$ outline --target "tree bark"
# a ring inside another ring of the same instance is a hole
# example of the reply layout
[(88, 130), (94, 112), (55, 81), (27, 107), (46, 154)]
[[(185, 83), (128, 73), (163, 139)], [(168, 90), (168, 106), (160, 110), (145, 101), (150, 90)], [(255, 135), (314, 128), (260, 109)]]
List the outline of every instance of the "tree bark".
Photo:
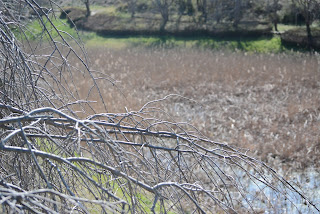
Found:
[(136, 0), (130, 0), (128, 4), (129, 9), (128, 7), (130, 14), (131, 12), (131, 18), (134, 18), (136, 10)]
[(163, 18), (160, 28), (160, 32), (164, 32), (165, 31), (165, 27), (168, 21), (168, 15), (163, 15), (162, 18)]
[(157, 0), (155, 1), (162, 17), (162, 22), (160, 26), (160, 32), (164, 32), (165, 31), (165, 27), (169, 19), (169, 8), (171, 4), (174, 1), (163, 0), (162, 2), (161, 0)]
[(313, 40), (311, 32), (310, 23), (309, 21), (306, 21), (306, 25), (307, 37), (307, 47), (310, 51), (312, 49), (312, 45), (313, 41), (311, 40)]
[(90, 4), (89, 0), (85, 0), (84, 2), (86, 7), (86, 17), (89, 17), (91, 14), (90, 8)]
[(312, 37), (310, 25), (311, 25), (312, 21), (311, 19), (312, 19), (310, 12), (310, 8), (311, 6), (309, 1), (305, 6), (305, 22), (306, 26), (307, 40), (307, 46), (308, 50), (311, 50), (312, 46)]
[(203, 22), (206, 23), (207, 21), (207, 0), (197, 0), (197, 5), (198, 9), (202, 14)]
[(278, 21), (276, 19), (274, 22), (274, 27), (276, 32), (278, 32)]

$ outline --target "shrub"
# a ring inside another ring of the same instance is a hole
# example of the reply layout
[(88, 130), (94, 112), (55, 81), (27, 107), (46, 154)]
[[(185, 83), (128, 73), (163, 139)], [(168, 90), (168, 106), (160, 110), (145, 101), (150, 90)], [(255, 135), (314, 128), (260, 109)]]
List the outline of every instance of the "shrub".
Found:
[[(306, 32), (307, 31), (303, 28), (295, 28), (297, 29), (292, 29), (285, 32), (281, 35), (281, 40), (283, 44), (287, 45), (296, 46), (300, 47), (305, 48), (308, 46), (308, 40)], [(318, 28), (313, 28), (312, 31), (312, 45), (311, 43), (312, 48), (319, 50), (320, 50), (320, 29)]]

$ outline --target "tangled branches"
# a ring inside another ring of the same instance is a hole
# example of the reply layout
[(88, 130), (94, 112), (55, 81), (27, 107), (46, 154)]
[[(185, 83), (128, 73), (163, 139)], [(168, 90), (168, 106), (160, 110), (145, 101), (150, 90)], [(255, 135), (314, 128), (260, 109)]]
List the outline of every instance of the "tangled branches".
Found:
[[(2, 1), (1, 6), (0, 23), (1, 36), (0, 59), (1, 72), (0, 125), (1, 132), (0, 153), (0, 205), (3, 212), (66, 213), (72, 212), (87, 213), (99, 212), (108, 213), (227, 213), (269, 211), (276, 213), (286, 210), (306, 212), (319, 211), (312, 202), (273, 170), (261, 162), (248, 156), (245, 152), (231, 147), (226, 144), (214, 142), (201, 135), (196, 128), (187, 123), (177, 123), (164, 119), (169, 117), (156, 105), (163, 100), (150, 102), (137, 111), (119, 114), (105, 113), (96, 113), (91, 101), (92, 97), (99, 97), (101, 105), (106, 106), (96, 80), (105, 79), (102, 75), (89, 69), (86, 54), (81, 47), (76, 51), (65, 37), (71, 36), (59, 30), (54, 23), (55, 18), (53, 2), (49, 2), (53, 9), (44, 11), (34, 0), (25, 0), (22, 5), (19, 1)], [(31, 41), (26, 28), (16, 14), (27, 15), (30, 11), (34, 11), (42, 29), (41, 34)], [(92, 89), (82, 98), (75, 77), (79, 74), (92, 83)], [(81, 63), (77, 66), (68, 64), (71, 57), (76, 57)], [(21, 11), (13, 10), (20, 4)]]

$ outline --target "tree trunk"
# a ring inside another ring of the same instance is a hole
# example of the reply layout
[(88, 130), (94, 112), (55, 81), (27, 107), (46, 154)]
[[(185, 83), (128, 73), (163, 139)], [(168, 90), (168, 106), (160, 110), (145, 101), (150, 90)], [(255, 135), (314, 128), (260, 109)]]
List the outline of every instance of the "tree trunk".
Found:
[(307, 46), (308, 50), (311, 50), (312, 46), (312, 37), (311, 30), (310, 26), (312, 22), (311, 17), (312, 16), (310, 12), (310, 6), (309, 2), (306, 6), (305, 4), (304, 14), (305, 12), (305, 22), (306, 26), (307, 40)]
[(163, 20), (160, 27), (160, 32), (164, 32), (165, 31), (165, 27), (168, 21), (168, 16), (163, 16)]
[(274, 27), (276, 32), (278, 32), (278, 23), (276, 19), (274, 22)]
[(182, 14), (179, 14), (176, 24), (176, 30), (179, 31), (180, 22), (182, 17)]
[(276, 32), (278, 32), (278, 25), (279, 17), (277, 13), (277, 11), (275, 11), (273, 15), (273, 21), (274, 27)]
[(241, 5), (242, 1), (240, 0), (235, 0), (235, 4), (234, 15), (234, 21), (233, 26), (236, 27), (237, 27), (240, 21), (241, 17)]
[(204, 0), (203, 1), (202, 16), (203, 16), (204, 22), (205, 24), (207, 21), (207, 2), (208, 1)]
[(194, 9), (192, 4), (192, 0), (187, 0), (187, 9), (186, 7), (187, 11), (187, 15), (190, 16), (194, 14)]
[(165, 27), (169, 19), (169, 6), (167, 1), (164, 1), (162, 5), (160, 4), (159, 3), (160, 8), (160, 12), (162, 17), (162, 22), (160, 28), (160, 32), (164, 32), (165, 31)]
[(85, 0), (85, 3), (84, 1), (86, 8), (86, 17), (89, 17), (91, 14), (90, 8), (90, 4), (89, 0)]
[(128, 5), (129, 9), (129, 10), (131, 13), (131, 18), (134, 18), (136, 10), (136, 1), (135, 0), (131, 0)]
[(207, 0), (197, 0), (197, 5), (198, 9), (202, 14), (203, 22), (206, 23), (207, 21)]
[(307, 38), (307, 47), (310, 51), (312, 48), (312, 37), (310, 25), (310, 21), (308, 20), (306, 20), (306, 24)]

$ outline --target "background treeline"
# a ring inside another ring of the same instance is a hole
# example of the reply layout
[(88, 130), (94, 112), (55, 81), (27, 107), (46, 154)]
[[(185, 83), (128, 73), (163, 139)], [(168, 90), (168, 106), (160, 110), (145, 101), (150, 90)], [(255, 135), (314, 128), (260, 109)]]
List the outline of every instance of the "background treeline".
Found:
[[(62, 1), (58, 4), (66, 11), (61, 16), (65, 18), (68, 17), (78, 28), (99, 33), (103, 35), (159, 35), (194, 36), (253, 36), (270, 35), (275, 32), (283, 31), (288, 29), (279, 29), (277, 24), (296, 25), (301, 26), (288, 32), (282, 36), (282, 40), (286, 43), (296, 43), (302, 46), (319, 48), (319, 31), (317, 28), (320, 16), (320, 0), (258, 0), (254, 1), (246, 0), (120, 0), (116, 1), (106, 0), (69, 0), (67, 1)], [(46, 1), (40, 1), (40, 5), (44, 7), (50, 7), (50, 5), (46, 5)]]
[[(287, 32), (283, 37), (284, 42), (295, 43), (309, 47), (319, 47), (318, 40), (319, 32), (317, 28), (320, 15), (319, 16), (320, 0), (258, 0), (254, 1), (246, 0), (120, 0), (116, 1), (88, 0), (73, 0), (71, 1), (63, 1), (62, 5), (74, 7), (66, 8), (69, 18), (80, 28), (91, 31), (94, 31), (104, 35), (151, 35), (168, 34), (182, 36), (197, 36), (201, 35), (216, 36), (252, 36), (271, 35), (273, 31), (278, 32), (278, 24), (295, 25), (305, 26)], [(314, 29), (311, 28), (314, 23)], [(79, 7), (76, 11), (75, 7)]]
[(275, 24), (279, 23), (294, 24), (304, 24), (308, 21), (310, 25), (315, 20), (319, 18), (319, 0), (258, 0), (254, 1), (246, 0), (120, 0), (116, 1), (104, 0), (71, 0), (67, 1), (62, 1), (61, 4), (71, 6), (78, 5), (85, 6), (88, 11), (85, 15), (90, 16), (90, 6), (97, 5), (104, 7), (114, 7), (118, 12), (129, 13), (132, 18), (144, 14), (155, 18), (160, 14), (162, 21), (161, 29), (165, 30), (166, 24), (170, 21), (183, 21), (186, 17), (190, 17), (189, 22), (217, 24), (222, 23), (231, 23), (236, 27), (239, 23), (249, 21), (257, 21), (270, 22)]

